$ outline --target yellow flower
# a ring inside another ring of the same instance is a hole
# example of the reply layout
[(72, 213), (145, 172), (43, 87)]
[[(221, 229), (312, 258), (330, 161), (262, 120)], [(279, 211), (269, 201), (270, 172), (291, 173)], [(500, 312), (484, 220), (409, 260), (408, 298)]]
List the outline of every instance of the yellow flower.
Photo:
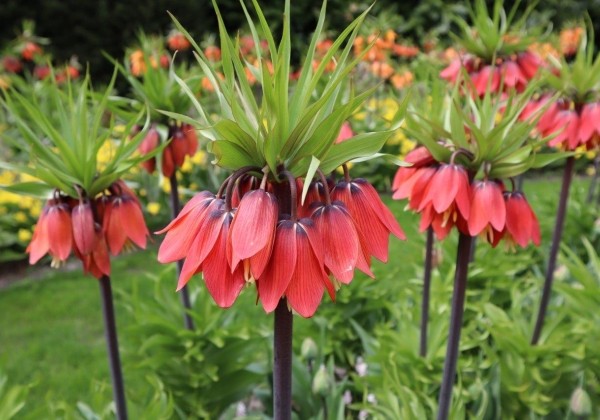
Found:
[(161, 206), (160, 203), (154, 202), (149, 202), (146, 207), (147, 210), (149, 214), (153, 215), (157, 215), (160, 211)]
[(104, 169), (113, 158), (115, 153), (115, 147), (112, 141), (109, 140), (104, 142), (98, 151), (97, 156), (97, 162), (98, 166), (101, 170)]
[(147, 193), (145, 189), (141, 188), (143, 189), (139, 189), (138, 194), (143, 197), (146, 196)]
[(193, 166), (189, 157), (190, 156), (186, 156), (183, 164), (181, 167), (181, 171), (185, 173), (188, 173), (192, 171)]
[(27, 242), (31, 239), (32, 235), (31, 231), (27, 229), (19, 229), (18, 232), (18, 238), (20, 242)]
[(162, 186), (162, 190), (166, 193), (170, 193), (171, 189), (170, 181), (169, 178), (163, 177)]
[(42, 205), (40, 201), (37, 201), (31, 206), (30, 211), (30, 215), (36, 218), (40, 215), (42, 209)]
[(205, 163), (206, 155), (206, 154), (204, 151), (200, 150), (198, 151), (197, 151), (191, 159), (191, 162), (196, 165), (201, 165)]
[(15, 213), (14, 218), (17, 222), (22, 223), (26, 222), (27, 220), (27, 215), (23, 212), (20, 211), (20, 212)]

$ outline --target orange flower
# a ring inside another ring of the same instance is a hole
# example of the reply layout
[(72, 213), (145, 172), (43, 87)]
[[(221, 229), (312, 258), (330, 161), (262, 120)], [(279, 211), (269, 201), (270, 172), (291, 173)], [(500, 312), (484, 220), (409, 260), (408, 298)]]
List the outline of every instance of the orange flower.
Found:
[(402, 89), (406, 87), (411, 85), (414, 79), (413, 73), (408, 70), (402, 73), (397, 73), (393, 75), (389, 80), (396, 89)]
[(191, 45), (187, 39), (181, 32), (177, 31), (172, 31), (167, 40), (168, 48), (172, 51), (178, 51), (176, 50), (183, 51), (189, 49)]
[(571, 28), (564, 29), (560, 32), (559, 41), (560, 45), (560, 49), (563, 55), (567, 56), (571, 56), (575, 54), (580, 45), (583, 33), (583, 28), (579, 27)]

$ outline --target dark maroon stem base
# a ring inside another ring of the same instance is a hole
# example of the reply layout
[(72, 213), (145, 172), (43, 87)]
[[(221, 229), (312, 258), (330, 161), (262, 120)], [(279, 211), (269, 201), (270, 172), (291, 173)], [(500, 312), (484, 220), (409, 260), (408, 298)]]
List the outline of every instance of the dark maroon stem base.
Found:
[(102, 305), (105, 330), (105, 337), (107, 346), (113, 391), (113, 396), (116, 408), (117, 420), (127, 420), (127, 414), (125, 393), (119, 352), (118, 347), (118, 342), (110, 278), (109, 276), (102, 276), (99, 281), (102, 300)]
[(274, 351), (273, 382), (274, 420), (291, 420), (291, 415), (292, 375), (292, 346), (293, 324), (293, 317), (291, 312), (288, 308), (286, 299), (282, 299), (275, 310), (274, 321)]
[(567, 160), (564, 170), (560, 196), (552, 242), (541, 299), (538, 313), (531, 341), (531, 345), (536, 345), (539, 340), (543, 326), (550, 298), (558, 251), (560, 246), (570, 188), (574, 170), (575, 157), (570, 156)]
[[(179, 292), (180, 297), (184, 310), (184, 327), (189, 330), (194, 330), (194, 323), (189, 313), (191, 310), (191, 302), (187, 286), (184, 286)], [(178, 191), (178, 184), (175, 172), (169, 179), (171, 188), (170, 191), (171, 215), (171, 220), (175, 219), (178, 215), (180, 211), (180, 205)], [(178, 279), (182, 269), (183, 264), (183, 260), (181, 260), (176, 263), (176, 274)]]
[(453, 295), (452, 300), (450, 325), (449, 330), (449, 336), (445, 361), (441, 388), (439, 396), (438, 420), (448, 420), (452, 396), (452, 391), (455, 379), (456, 369), (459, 352), (459, 346), (465, 299), (468, 273), (468, 268), (473, 237), (461, 233), (459, 237)]
[(422, 302), (421, 313), (420, 338), (419, 354), (421, 357), (425, 357), (427, 353), (427, 338), (429, 315), (429, 307), (431, 283), (432, 260), (434, 239), (433, 234), (433, 230), (430, 226), (427, 231), (426, 242), (426, 250), (424, 266), (424, 278)]

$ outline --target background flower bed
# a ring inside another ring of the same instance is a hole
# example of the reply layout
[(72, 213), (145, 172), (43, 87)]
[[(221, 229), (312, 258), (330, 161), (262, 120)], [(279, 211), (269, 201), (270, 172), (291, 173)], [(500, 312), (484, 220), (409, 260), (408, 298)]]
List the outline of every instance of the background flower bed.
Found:
[[(430, 355), (422, 361), (417, 355), (421, 261), (424, 238), (416, 232), (414, 216), (402, 211), (402, 203), (387, 201), (407, 230), (409, 243), (392, 242), (390, 251), (396, 265), (375, 265), (377, 281), (361, 276), (339, 295), (338, 303), (327, 303), (314, 319), (297, 322), (295, 398), (305, 418), (314, 418), (322, 408), (320, 396), (323, 388), (313, 389), (313, 377), (320, 364), (336, 366), (325, 385), (325, 403), (333, 419), (340, 412), (356, 418), (360, 410), (366, 410), (376, 418), (430, 418), (443, 358), (448, 314), (454, 263), (452, 257), (456, 244), (453, 238), (440, 249), (441, 263), (434, 272), (433, 305)], [(461, 382), (456, 409), (466, 409), (476, 418), (504, 418), (565, 418), (571, 394), (581, 383), (591, 396), (596, 416), (600, 401), (600, 358), (595, 307), (600, 286), (600, 269), (577, 265), (572, 259), (562, 258), (568, 264), (562, 267), (547, 329), (550, 339), (537, 349), (528, 346), (529, 323), (539, 294), (544, 248), (530, 248), (518, 257), (519, 265), (501, 249), (493, 250), (480, 246), (472, 273), (467, 305), (463, 354), (459, 367)], [(194, 314), (199, 330), (197, 336), (179, 327), (180, 313), (172, 282), (172, 269), (159, 269), (152, 250), (120, 257), (114, 265), (121, 281), (116, 283), (118, 315), (132, 415), (177, 419), (179, 415), (214, 418), (229, 408), (229, 419), (240, 404), (259, 417), (268, 412), (269, 378), (262, 354), (269, 351), (266, 339), (272, 321), (270, 317), (256, 317), (258, 308), (248, 293), (241, 295), (244, 302), (228, 312), (220, 311), (196, 282), (192, 286), (199, 310)], [(77, 418), (88, 408), (101, 415), (111, 398), (107, 376), (101, 328), (93, 322), (99, 310), (94, 303), (97, 285), (76, 273), (52, 272), (37, 280), (18, 282), (0, 292), (0, 342), (0, 363), (11, 385), (31, 385), (26, 405), (18, 418), (58, 417)], [(576, 181), (565, 240), (585, 263), (589, 260), (581, 239), (598, 240), (597, 211), (581, 205), (588, 183)], [(548, 245), (559, 180), (527, 180), (527, 195), (541, 217), (544, 244)], [(310, 336), (317, 344), (312, 374), (301, 351), (302, 340)], [(345, 407), (341, 395), (348, 390), (353, 402)]]

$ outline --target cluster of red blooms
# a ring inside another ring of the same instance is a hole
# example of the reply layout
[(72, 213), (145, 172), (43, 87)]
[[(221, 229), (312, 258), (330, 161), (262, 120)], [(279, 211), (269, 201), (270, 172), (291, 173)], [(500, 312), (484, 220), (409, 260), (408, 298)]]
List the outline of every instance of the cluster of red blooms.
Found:
[(108, 192), (92, 200), (83, 197), (78, 200), (63, 195), (58, 192), (45, 205), (37, 223), (30, 243), (27, 248), (30, 264), (34, 264), (48, 253), (52, 258), (52, 266), (58, 266), (67, 260), (72, 251), (83, 263), (84, 271), (98, 278), (110, 274), (110, 265), (109, 250), (112, 255), (117, 255), (134, 244), (141, 248), (145, 248), (149, 233), (144, 221), (141, 206), (134, 192), (121, 181), (117, 181), (109, 187)]
[(524, 109), (520, 116), (521, 120), (527, 120), (537, 113), (542, 107), (547, 106), (542, 116), (537, 122), (536, 129), (544, 137), (555, 135), (548, 143), (549, 146), (572, 151), (583, 145), (589, 150), (600, 147), (600, 102), (596, 102), (576, 104), (572, 100), (562, 99), (549, 104), (551, 99), (550, 95), (545, 95), (536, 100), (530, 101)]
[(453, 60), (440, 74), (441, 77), (450, 82), (456, 82), (460, 75), (463, 67), (470, 77), (476, 94), (480, 96), (484, 95), (489, 86), (490, 92), (498, 92), (502, 86), (504, 92), (515, 90), (520, 93), (525, 89), (529, 81), (535, 76), (539, 69), (543, 64), (542, 60), (535, 54), (528, 51), (497, 59), (495, 63), (489, 63), (475, 56), (468, 54)]
[[(168, 134), (168, 138), (172, 140), (163, 150), (161, 154), (161, 167), (163, 175), (169, 178), (174, 174), (175, 170), (183, 165), (186, 156), (192, 156), (196, 153), (198, 146), (198, 139), (194, 128), (188, 124), (175, 125), (169, 125)], [(150, 153), (156, 149), (160, 144), (160, 134), (156, 127), (152, 127), (148, 132), (138, 148), (139, 152), (143, 155)], [(151, 174), (156, 170), (156, 157), (152, 157), (141, 164), (146, 171)]]
[(169, 34), (167, 38), (167, 47), (172, 51), (184, 51), (189, 49), (191, 45), (189, 41), (184, 34), (176, 30), (172, 30)]
[[(233, 174), (216, 195), (205, 191), (192, 198), (173, 221), (159, 233), (167, 233), (159, 250), (158, 259), (162, 264), (186, 258), (179, 278), (178, 289), (183, 288), (194, 274), (202, 273), (208, 290), (217, 304), (222, 307), (231, 307), (245, 284), (256, 284), (259, 299), (266, 313), (273, 311), (282, 298), (286, 298), (289, 306), (303, 317), (313, 316), (325, 291), (334, 299), (336, 286), (351, 283), (356, 268), (373, 277), (370, 267), (372, 256), (384, 262), (388, 257), (388, 238), (390, 233), (403, 240), (405, 236), (389, 209), (383, 204), (374, 188), (364, 179), (346, 180), (335, 183), (322, 177), (322, 182), (312, 182), (304, 204), (298, 205), (296, 201), (296, 191), (302, 188), (302, 180), (284, 172), (288, 182), (267, 182), (266, 175), (262, 180), (250, 175), (247, 168)], [(255, 173), (261, 173), (261, 168), (254, 168)], [(228, 189), (223, 197), (225, 184)]]
[[(28, 40), (24, 45), (21, 51), (21, 56), (7, 55), (2, 58), (2, 67), (8, 74), (21, 74), (27, 69), (32, 72), (33, 77), (39, 80), (43, 80), (49, 77), (51, 74), (50, 66), (46, 64), (35, 64), (43, 61), (43, 49), (37, 44)], [(55, 77), (58, 83), (66, 82), (67, 78), (74, 79), (79, 78), (79, 68), (77, 63), (72, 62), (55, 71)]]
[(438, 239), (444, 239), (455, 225), (461, 233), (472, 236), (482, 235), (494, 248), (502, 238), (511, 246), (517, 245), (525, 248), (531, 240), (537, 246), (540, 242), (540, 230), (538, 220), (522, 192), (505, 190), (504, 185), (500, 180), (492, 179), (474, 180), (466, 168), (453, 162), (447, 163), (437, 162), (425, 147), (418, 147), (406, 156), (406, 161), (412, 163), (412, 167), (401, 167), (393, 180), (394, 199), (408, 199), (408, 208), (421, 214), (420, 232), (432, 227)]

